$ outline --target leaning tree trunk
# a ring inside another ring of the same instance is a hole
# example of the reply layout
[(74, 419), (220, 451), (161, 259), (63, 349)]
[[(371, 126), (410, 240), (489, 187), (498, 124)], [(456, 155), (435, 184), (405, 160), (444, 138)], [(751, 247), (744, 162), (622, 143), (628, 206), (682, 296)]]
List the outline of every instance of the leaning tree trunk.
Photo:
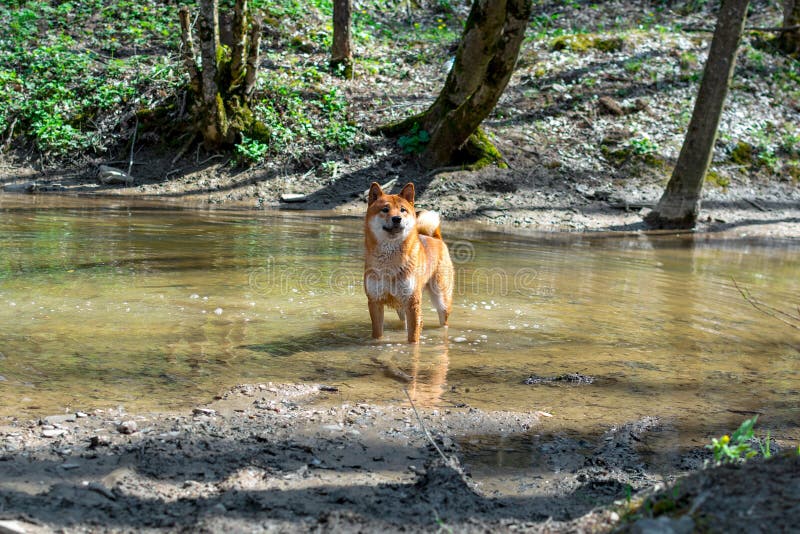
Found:
[(397, 123), (384, 126), (381, 131), (389, 135), (399, 135), (411, 131), (426, 132), (428, 141), (422, 152), (422, 163), (431, 168), (454, 164), (467, 164), (477, 167), (492, 163), (505, 166), (502, 156), (478, 127), (494, 108), (510, 79), (518, 56), (532, 9), (531, 0), (474, 0), (453, 64), (443, 88), (437, 99), (427, 111)]
[(238, 134), (247, 129), (252, 119), (249, 107), (255, 85), (260, 41), (260, 21), (251, 17), (246, 0), (236, 0), (233, 13), (231, 46), (221, 46), (220, 38), (218, 0), (200, 0), (197, 30), (200, 52), (198, 59), (193, 38), (189, 10), (185, 5), (179, 11), (183, 49), (183, 61), (190, 78), (189, 87), (193, 95), (193, 113), (198, 131), (202, 134), (205, 146), (210, 150), (234, 144)]
[(353, 64), (351, 30), (352, 8), (351, 0), (334, 0), (333, 7), (333, 40), (331, 52), (330, 66), (335, 73), (340, 73), (345, 79), (352, 79), (354, 75)]
[(782, 51), (790, 55), (800, 54), (800, 0), (784, 0), (784, 11), (783, 28), (785, 28), (779, 38), (779, 45)]
[(693, 112), (684, 142), (670, 180), (658, 204), (645, 218), (646, 224), (658, 228), (692, 228), (696, 223), (700, 208), (702, 186), (712, 155), (722, 110), (734, 70), (736, 55), (744, 26), (749, 0), (724, 0), (719, 12), (717, 25), (713, 37)]

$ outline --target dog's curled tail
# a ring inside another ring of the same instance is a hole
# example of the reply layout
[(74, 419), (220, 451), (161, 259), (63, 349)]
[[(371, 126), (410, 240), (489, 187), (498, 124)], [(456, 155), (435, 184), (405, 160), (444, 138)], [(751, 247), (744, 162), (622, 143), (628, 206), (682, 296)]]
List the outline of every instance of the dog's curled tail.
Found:
[(420, 234), (442, 239), (441, 230), (441, 220), (439, 215), (437, 212), (428, 210), (422, 210), (416, 213), (417, 226), (417, 230)]

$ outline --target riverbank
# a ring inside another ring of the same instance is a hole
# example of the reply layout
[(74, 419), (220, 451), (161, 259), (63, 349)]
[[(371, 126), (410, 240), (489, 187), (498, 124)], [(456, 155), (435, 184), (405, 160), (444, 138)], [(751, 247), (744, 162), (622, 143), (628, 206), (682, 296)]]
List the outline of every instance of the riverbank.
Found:
[[(631, 179), (614, 183), (586, 177), (557, 177), (547, 168), (528, 161), (512, 169), (487, 168), (477, 172), (453, 170), (432, 175), (400, 156), (388, 157), (382, 166), (394, 169), (391, 173), (370, 167), (338, 177), (332, 184), (322, 185), (313, 177), (296, 176), (285, 180), (262, 180), (258, 170), (233, 171), (226, 163), (203, 166), (182, 176), (163, 181), (152, 177), (132, 186), (99, 184), (95, 168), (89, 167), (68, 172), (39, 172), (31, 168), (7, 165), (2, 168), (2, 187), (8, 193), (138, 198), (203, 208), (224, 207), (263, 210), (328, 210), (345, 215), (360, 216), (366, 211), (364, 192), (374, 180), (396, 193), (408, 180), (417, 184), (417, 206), (440, 211), (446, 220), (472, 221), (490, 228), (513, 228), (553, 232), (632, 232), (647, 231), (642, 218), (659, 198), (663, 188), (662, 178)], [(722, 233), (729, 236), (754, 236), (800, 239), (800, 190), (794, 182), (753, 179), (736, 182), (724, 188), (706, 186), (700, 219), (695, 233)], [(155, 158), (148, 166), (156, 170), (169, 163)], [(513, 146), (506, 151), (514, 155)]]
[[(702, 449), (676, 451), (670, 467), (648, 461), (647, 443), (663, 429), (658, 419), (648, 417), (609, 429), (604, 434), (583, 439), (548, 434), (544, 412), (489, 412), (468, 408), (419, 409), (411, 405), (379, 405), (341, 402), (338, 388), (307, 384), (270, 384), (241, 385), (188, 412), (134, 414), (121, 409), (53, 415), (34, 421), (5, 420), (0, 427), (0, 525), (8, 532), (252, 531), (402, 532), (608, 532), (620, 526), (639, 532), (630, 519), (646, 519), (653, 511), (640, 511), (639, 516), (625, 516), (642, 498), (655, 492), (701, 466), (708, 453)], [(800, 472), (800, 461), (788, 455), (768, 464), (701, 471), (679, 485), (681, 498), (668, 510), (688, 515), (680, 524), (714, 529), (738, 517), (737, 528), (788, 531)], [(534, 467), (509, 476), (508, 470), (483, 468), (470, 457), (468, 435), (496, 436), (510, 443), (521, 437), (536, 441)], [(714, 499), (739, 487), (737, 499)], [(742, 504), (750, 496), (757, 510)], [(722, 493), (717, 478), (726, 482)]]

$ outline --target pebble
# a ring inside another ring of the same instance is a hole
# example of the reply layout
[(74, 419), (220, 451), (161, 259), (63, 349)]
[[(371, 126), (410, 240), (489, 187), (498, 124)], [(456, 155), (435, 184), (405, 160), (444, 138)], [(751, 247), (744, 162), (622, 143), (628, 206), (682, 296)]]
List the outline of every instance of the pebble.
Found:
[(306, 195), (301, 194), (289, 193), (285, 193), (280, 196), (280, 201), (287, 203), (294, 203), (305, 202), (307, 199)]
[(76, 414), (66, 414), (64, 415), (55, 415), (47, 416), (42, 419), (42, 424), (53, 425), (57, 425), (62, 424), (66, 422), (72, 422), (76, 421)]
[(468, 340), (464, 337), (457, 337), (453, 339), (453, 342), (458, 343), (463, 343), (467, 341)]
[(111, 444), (111, 440), (108, 436), (100, 435), (95, 435), (90, 438), (90, 447), (93, 448), (101, 446), (107, 446)]
[(131, 434), (137, 432), (137, 426), (136, 422), (131, 420), (132, 421), (124, 421), (120, 423), (117, 427), (117, 431), (123, 434)]
[(68, 432), (64, 429), (59, 429), (54, 428), (50, 429), (44, 429), (42, 432), (42, 436), (47, 438), (51, 438), (60, 437)]
[(193, 411), (193, 415), (197, 415), (216, 416), (217, 414), (216, 410), (205, 408), (194, 408)]
[(80, 467), (80, 464), (74, 463), (65, 463), (60, 465), (60, 467), (65, 470), (69, 470), (76, 469)]

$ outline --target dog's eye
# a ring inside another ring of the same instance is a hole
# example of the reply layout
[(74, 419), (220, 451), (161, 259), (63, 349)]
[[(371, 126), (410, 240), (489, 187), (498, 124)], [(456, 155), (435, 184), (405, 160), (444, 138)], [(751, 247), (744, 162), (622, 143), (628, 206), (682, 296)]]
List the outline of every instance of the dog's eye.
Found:
[(406, 208), (401, 208), (401, 212), (405, 213), (407, 212)]
[(386, 206), (381, 210), (383, 213), (387, 213), (389, 212), (389, 208), (390, 207)]

